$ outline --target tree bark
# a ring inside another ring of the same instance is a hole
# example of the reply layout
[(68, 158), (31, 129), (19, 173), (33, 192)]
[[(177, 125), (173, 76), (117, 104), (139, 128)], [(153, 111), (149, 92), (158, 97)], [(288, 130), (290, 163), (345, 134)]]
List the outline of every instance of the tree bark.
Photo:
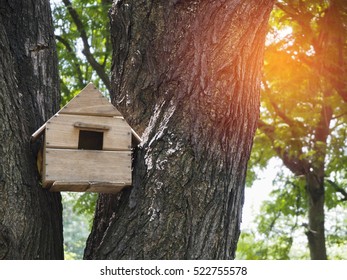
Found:
[(60, 194), (47, 192), (41, 188), (38, 175), (35, 156), (38, 147), (30, 147), (30, 136), (40, 125), (59, 109), (59, 84), (56, 53), (50, 7), (48, 0), (29, 1), (15, 0), (8, 1), (0, 0), (0, 139), (1, 143), (0, 148), (0, 259), (63, 259), (62, 211)]
[(263, 60), (264, 41), (269, 14), (273, 4), (273, 0), (177, 1), (150, 1), (126, 0), (114, 2), (111, 12), (111, 35), (113, 40), (112, 99), (128, 121), (139, 133), (143, 133), (143, 140), (139, 148), (135, 150), (133, 164), (133, 187), (116, 196), (100, 195), (92, 232), (88, 240), (84, 258), (92, 259), (234, 259), (240, 228), (246, 170), (259, 113), (260, 72)]
[(308, 241), (310, 256), (312, 260), (327, 260), (327, 255), (325, 241), (325, 215), (324, 206), (325, 204), (324, 177), (318, 178), (314, 172), (306, 175), (307, 190), (308, 196), (308, 228), (306, 234)]

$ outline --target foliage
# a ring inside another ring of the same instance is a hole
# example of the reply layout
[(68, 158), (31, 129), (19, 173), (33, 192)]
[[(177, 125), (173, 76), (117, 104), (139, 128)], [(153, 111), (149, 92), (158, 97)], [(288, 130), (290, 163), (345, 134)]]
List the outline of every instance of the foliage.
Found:
[(85, 87), (87, 83), (92, 82), (103, 92), (109, 91), (109, 76), (111, 48), (109, 29), (108, 11), (111, 6), (112, 0), (62, 0), (60, 1), (54, 1), (52, 5), (56, 39), (59, 62), (60, 78), (62, 94), (62, 105), (64, 105), (83, 88)]
[(291, 247), (293, 241), (292, 237), (284, 235), (278, 236), (275, 240), (265, 239), (257, 237), (260, 234), (252, 232), (244, 232), (241, 236), (238, 243), (237, 259), (254, 260), (286, 260), (290, 258), (289, 255)]
[(63, 213), (64, 235), (64, 243), (65, 259), (82, 259), (85, 246), (86, 239), (89, 234), (91, 226), (91, 221), (93, 216), (94, 206), (90, 204), (91, 202), (95, 203), (95, 199), (90, 199), (87, 201), (88, 205), (85, 205), (86, 201), (86, 195), (81, 195), (77, 193), (63, 193)]
[[(301, 1), (287, 0), (278, 2), (272, 14), (265, 55), (264, 76), (262, 87), (261, 118), (256, 136), (249, 166), (247, 185), (250, 186), (256, 178), (254, 170), (266, 168), (268, 160), (276, 156), (290, 171), (290, 175), (279, 171), (274, 189), (271, 194), (271, 200), (265, 202), (256, 220), (258, 224), (258, 235), (256, 240), (248, 231), (241, 235), (239, 253), (246, 258), (287, 258), (292, 243), (285, 241), (298, 234), (302, 236), (307, 229), (306, 214), (308, 210), (307, 183), (305, 175), (318, 170), (324, 170), (324, 178), (327, 244), (330, 257), (340, 258), (342, 249), (347, 239), (347, 232), (340, 229), (344, 221), (336, 220), (334, 224), (327, 218), (339, 209), (346, 216), (346, 202), (347, 198), (346, 181), (347, 150), (346, 139), (347, 102), (346, 95), (345, 73), (347, 26), (346, 2), (340, 1)], [(286, 250), (277, 253), (270, 250), (275, 245)], [(245, 246), (244, 242), (251, 242), (252, 245)], [(328, 248), (335, 248), (334, 253)], [(251, 248), (253, 252), (245, 252)], [(326, 138), (321, 136), (326, 133)]]
[(94, 212), (98, 195), (94, 193), (82, 193), (77, 199), (73, 207), (73, 211), (78, 214), (81, 215), (85, 215), (85, 216), (88, 220), (89, 225), (89, 229), (91, 229), (93, 220)]

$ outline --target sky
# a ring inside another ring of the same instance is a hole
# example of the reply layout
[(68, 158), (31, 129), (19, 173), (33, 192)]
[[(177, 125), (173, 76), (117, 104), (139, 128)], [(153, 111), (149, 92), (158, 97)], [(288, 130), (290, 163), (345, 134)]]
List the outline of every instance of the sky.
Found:
[(270, 193), (273, 189), (273, 182), (280, 167), (280, 163), (275, 159), (271, 159), (267, 167), (267, 168), (257, 174), (259, 179), (255, 181), (251, 187), (246, 187), (245, 192), (245, 200), (243, 208), (243, 214), (242, 219), (241, 230), (254, 228), (254, 224), (251, 224), (260, 211), (260, 208), (264, 200), (268, 199)]

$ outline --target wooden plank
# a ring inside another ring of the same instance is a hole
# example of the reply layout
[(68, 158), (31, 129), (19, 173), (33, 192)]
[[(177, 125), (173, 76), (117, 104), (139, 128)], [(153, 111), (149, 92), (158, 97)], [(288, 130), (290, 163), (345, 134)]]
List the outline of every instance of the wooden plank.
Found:
[(97, 131), (102, 131), (109, 130), (110, 128), (109, 126), (96, 124), (92, 123), (75, 122), (74, 125), (74, 127), (86, 130)]
[[(43, 144), (42, 159), (43, 157), (42, 166), (42, 173), (40, 174), (42, 179), (42, 187), (46, 188), (48, 187), (46, 182), (45, 182), (46, 166), (46, 141), (44, 140)], [(44, 136), (45, 138), (46, 140), (46, 135)]]
[(109, 102), (107, 98), (103, 96), (99, 90), (91, 83), (90, 83), (75, 97), (65, 106), (58, 112), (61, 114), (70, 114), (87, 115), (110, 116), (121, 116), (121, 113)]
[(86, 192), (107, 193), (116, 193), (120, 192), (123, 188), (128, 187), (127, 185), (119, 183), (101, 182), (70, 182), (58, 181), (53, 183), (51, 188), (48, 190), (55, 192), (67, 191), (76, 192)]
[(46, 123), (46, 146), (49, 148), (59, 148), (76, 149), (78, 148), (79, 134), (79, 129), (74, 126), (76, 122), (85, 123), (90, 124), (88, 125), (97, 127), (101, 125), (109, 127), (109, 130), (104, 131), (103, 142), (103, 150), (130, 150), (131, 146), (131, 128), (122, 117), (100, 117), (90, 116), (59, 114)]
[(100, 151), (78, 150), (70, 150), (46, 148), (45, 163), (45, 173), (43, 177), (43, 184), (46, 188), (56, 181), (77, 182), (89, 181), (117, 183), (118, 184), (131, 185), (132, 176), (131, 165), (131, 153), (122, 151)]
[(40, 128), (35, 131), (31, 136), (31, 140), (30, 138), (31, 143), (35, 142), (43, 133), (45, 130), (46, 124), (43, 124)]
[(131, 128), (132, 138), (133, 145), (136, 146), (142, 142), (142, 140), (140, 136)]

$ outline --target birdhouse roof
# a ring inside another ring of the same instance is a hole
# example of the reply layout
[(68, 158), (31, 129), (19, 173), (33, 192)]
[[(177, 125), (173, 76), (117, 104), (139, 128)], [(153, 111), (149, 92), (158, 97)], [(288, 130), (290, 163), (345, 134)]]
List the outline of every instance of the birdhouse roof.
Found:
[(103, 96), (101, 92), (90, 82), (84, 89), (67, 104), (57, 113), (62, 114), (69, 114), (86, 115), (103, 116), (107, 116), (111, 117), (116, 116), (122, 116), (120, 112), (109, 102), (107, 98)]
[[(59, 111), (55, 114), (57, 115), (61, 114), (78, 115), (100, 116), (107, 117), (122, 117), (121, 113), (109, 102), (107, 98), (103, 96), (101, 92), (90, 82), (83, 90), (68, 103)], [(31, 140), (32, 142), (37, 140), (41, 136), (45, 129), (48, 120), (45, 124), (40, 127), (37, 131), (32, 134)], [(134, 138), (136, 139), (136, 142), (141, 142), (141, 138), (138, 136), (134, 130), (130, 128)]]

